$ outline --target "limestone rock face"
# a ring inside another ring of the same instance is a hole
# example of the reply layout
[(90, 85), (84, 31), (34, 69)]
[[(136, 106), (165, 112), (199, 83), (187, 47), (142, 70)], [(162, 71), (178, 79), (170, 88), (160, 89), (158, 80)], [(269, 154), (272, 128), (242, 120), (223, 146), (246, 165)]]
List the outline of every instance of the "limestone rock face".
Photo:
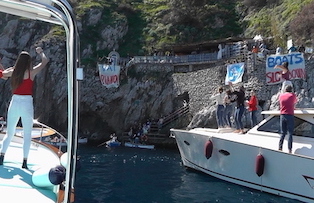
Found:
[[(96, 72), (88, 70), (85, 73), (85, 78), (81, 85), (80, 99), (80, 126), (83, 132), (88, 134), (96, 130), (105, 134), (111, 132), (121, 133), (126, 131), (135, 123), (145, 122), (147, 119), (151, 120), (155, 120), (172, 112), (174, 108), (174, 99), (175, 95), (173, 91), (173, 84), (171, 80), (171, 74), (164, 72), (148, 72), (145, 76), (138, 79), (134, 76), (142, 74), (140, 70), (132, 66), (133, 70), (129, 70), (128, 74), (129, 76), (120, 81), (121, 83), (119, 88), (111, 88), (109, 89), (102, 85), (98, 76), (94, 76)], [(159, 76), (155, 78), (154, 73)], [(132, 77), (130, 71), (134, 75)]]
[[(172, 64), (162, 63), (145, 63), (133, 65), (121, 73), (120, 87), (107, 89), (102, 85), (97, 74), (96, 67), (84, 67), (84, 80), (78, 83), (80, 87), (79, 94), (80, 103), (79, 110), (79, 134), (95, 138), (105, 138), (115, 131), (118, 135), (128, 130), (131, 125), (144, 122), (148, 119), (155, 120), (167, 115), (182, 106), (184, 100), (188, 102), (190, 107), (190, 113), (193, 117), (189, 125), (183, 126), (177, 123), (175, 127), (181, 128), (208, 127), (216, 127), (215, 112), (215, 102), (210, 98), (219, 85), (228, 88), (224, 84), (226, 69), (226, 65), (230, 61), (217, 61), (216, 63), (193, 65), (193, 71), (189, 71), (189, 66), (176, 67)], [(38, 63), (40, 59), (35, 52), (35, 46), (42, 46), (50, 61), (46, 68), (36, 76), (34, 95), (35, 117), (40, 121), (62, 132), (66, 132), (67, 126), (67, 107), (68, 103), (66, 57), (64, 37), (55, 35), (48, 23), (33, 22), (23, 19), (18, 20), (1, 14), (3, 28), (0, 34), (0, 52), (3, 56), (2, 64), (6, 67), (13, 66), (21, 50), (29, 51), (33, 58), (34, 64)], [(247, 70), (243, 78), (243, 84), (247, 91), (247, 95), (253, 87), (256, 91), (260, 106), (257, 111), (278, 108), (277, 97), (281, 85), (265, 85), (265, 64), (261, 63), (254, 71)], [(118, 48), (118, 39), (123, 37), (127, 32), (127, 23), (121, 22), (115, 26), (108, 26), (101, 29), (102, 37), (96, 44), (85, 44), (81, 49), (82, 56), (87, 57), (93, 54), (92, 46), (100, 50), (105, 48), (112, 49)], [(313, 107), (314, 88), (314, 61), (307, 61), (306, 68), (306, 80), (293, 80), (294, 87), (299, 99), (297, 107)], [(0, 80), (0, 115), (6, 117), (7, 110), (11, 97), (10, 80)], [(99, 21), (100, 11), (94, 11), (94, 15), (88, 17), (89, 24)], [(250, 122), (246, 113), (244, 117), (246, 123)], [(258, 120), (263, 119), (260, 114)]]
[[(82, 135), (98, 137), (109, 136), (110, 133), (115, 132), (119, 134), (128, 130), (132, 124), (146, 121), (147, 119), (154, 120), (159, 118), (172, 112), (174, 108), (174, 98), (176, 94), (173, 91), (173, 82), (171, 76), (172, 66), (162, 64), (156, 64), (152, 67), (146, 64), (137, 67), (133, 66), (127, 71), (121, 74), (121, 83), (119, 87), (108, 89), (102, 85), (96, 71), (96, 67), (84, 67), (84, 80), (80, 82), (79, 97), (80, 101), (79, 112), (79, 131)], [(7, 19), (5, 26), (0, 36), (0, 52), (3, 56), (2, 64), (6, 67), (13, 66), (21, 50), (28, 51), (33, 57), (34, 64), (40, 62), (40, 59), (35, 52), (35, 46), (42, 46), (50, 61), (46, 68), (37, 75), (35, 79), (34, 100), (35, 114), (35, 118), (44, 123), (62, 132), (66, 132), (67, 126), (67, 108), (68, 104), (66, 58), (66, 53), (64, 39), (60, 37), (53, 36), (50, 32), (51, 27), (47, 24), (25, 20)], [(120, 24), (115, 27), (106, 27), (102, 33), (107, 40), (102, 42), (103, 44), (99, 49), (107, 47), (112, 48), (116, 45), (117, 38), (113, 39), (107, 36), (117, 36), (122, 37), (126, 32)], [(0, 96), (0, 111), (2, 116), (6, 117), (8, 106), (11, 98), (10, 79), (8, 80), (0, 80), (0, 85), (2, 89)], [(89, 44), (82, 48), (82, 53), (86, 56), (93, 54)], [(95, 16), (90, 18), (92, 22), (97, 20), (97, 11)]]

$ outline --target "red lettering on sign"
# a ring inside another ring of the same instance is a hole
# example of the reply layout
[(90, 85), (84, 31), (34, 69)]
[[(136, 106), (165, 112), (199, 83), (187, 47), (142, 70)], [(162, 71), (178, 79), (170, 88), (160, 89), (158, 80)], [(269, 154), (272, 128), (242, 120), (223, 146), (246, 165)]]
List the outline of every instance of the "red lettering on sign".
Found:
[[(269, 84), (273, 83), (273, 84), (277, 83), (281, 81), (281, 71), (276, 71), (278, 72), (267, 72), (266, 75), (266, 83)], [(299, 68), (298, 69), (294, 69), (290, 70), (290, 79), (297, 79), (304, 78), (306, 77), (305, 73), (305, 69)]]
[(305, 78), (305, 70), (303, 69), (294, 69), (293, 70), (292, 69), (290, 73), (290, 77), (291, 79), (300, 78)]
[(270, 72), (266, 73), (266, 83), (275, 83), (280, 81), (281, 79), (281, 72), (279, 71), (277, 72)]
[(118, 75), (114, 75), (108, 76), (104, 75), (100, 75), (100, 79), (102, 83), (102, 84), (109, 85), (115, 83), (116, 83), (120, 80), (119, 79)]

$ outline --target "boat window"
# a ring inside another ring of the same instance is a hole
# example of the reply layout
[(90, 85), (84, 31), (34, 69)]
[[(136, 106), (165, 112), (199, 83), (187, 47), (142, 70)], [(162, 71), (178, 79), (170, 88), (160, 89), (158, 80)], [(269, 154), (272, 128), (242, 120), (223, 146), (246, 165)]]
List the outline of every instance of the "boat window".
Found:
[(276, 133), (280, 133), (280, 116), (275, 116), (273, 117), (264, 124), (258, 128), (258, 131), (262, 131)]
[(308, 137), (314, 137), (314, 126), (313, 124), (299, 118), (295, 118), (295, 122), (294, 135)]
[[(294, 124), (294, 135), (299, 136), (310, 137), (314, 137), (314, 125), (302, 119), (295, 117)], [(281, 133), (280, 128), (280, 117), (279, 115), (273, 117), (267, 122), (258, 128), (258, 131), (262, 131), (276, 133), (280, 134)]]

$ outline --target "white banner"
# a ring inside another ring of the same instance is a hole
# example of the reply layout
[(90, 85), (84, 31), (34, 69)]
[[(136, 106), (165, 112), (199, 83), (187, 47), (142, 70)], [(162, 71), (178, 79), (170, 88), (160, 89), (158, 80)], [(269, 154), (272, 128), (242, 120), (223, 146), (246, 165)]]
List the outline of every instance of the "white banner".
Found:
[(225, 84), (228, 85), (230, 81), (232, 84), (236, 84), (237, 83), (242, 82), (242, 77), (244, 73), (244, 63), (237, 63), (235, 64), (231, 64), (227, 65), (227, 72), (225, 80)]
[(100, 79), (102, 84), (108, 88), (115, 87), (115, 88), (119, 87), (119, 86), (120, 66), (114, 65), (102, 64), (98, 64), (99, 72)]
[(282, 82), (281, 73), (282, 75), (282, 71), (281, 69), (277, 69), (273, 68), (277, 65), (281, 65), (284, 61), (289, 63), (288, 69), (289, 67), (290, 75), (290, 79), (300, 79), (305, 78), (305, 63), (303, 53), (297, 52), (292, 52), (292, 53), (281, 55), (271, 55), (267, 56), (266, 63), (266, 84), (270, 85), (275, 84), (281, 83)]

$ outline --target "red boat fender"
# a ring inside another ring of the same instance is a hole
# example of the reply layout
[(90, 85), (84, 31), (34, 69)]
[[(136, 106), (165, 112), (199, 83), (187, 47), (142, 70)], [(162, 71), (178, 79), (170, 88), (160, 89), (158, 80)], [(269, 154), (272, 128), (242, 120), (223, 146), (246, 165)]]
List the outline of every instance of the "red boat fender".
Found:
[(213, 143), (209, 140), (205, 143), (205, 156), (208, 160), (212, 155), (213, 147)]
[(260, 154), (258, 154), (256, 158), (256, 166), (255, 170), (257, 175), (260, 177), (262, 174), (263, 176), (264, 170), (265, 160), (263, 156)]

